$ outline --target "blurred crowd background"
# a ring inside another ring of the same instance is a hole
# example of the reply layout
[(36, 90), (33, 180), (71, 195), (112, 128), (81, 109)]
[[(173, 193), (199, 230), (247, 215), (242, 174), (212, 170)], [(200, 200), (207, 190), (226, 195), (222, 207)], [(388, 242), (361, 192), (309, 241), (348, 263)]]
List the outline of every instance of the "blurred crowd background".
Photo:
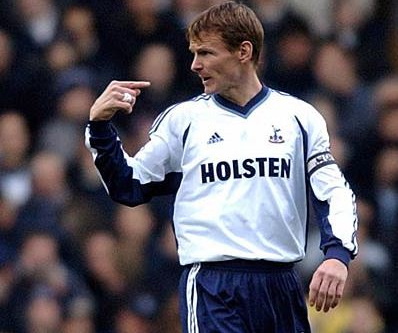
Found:
[[(196, 14), (219, 0), (0, 0), (0, 333), (180, 333), (178, 314), (177, 287), (180, 271), (172, 227), (172, 197), (162, 197), (133, 209), (113, 203), (107, 196), (93, 165), (92, 158), (84, 145), (84, 130), (91, 104), (111, 80), (148, 80), (153, 83), (139, 98), (133, 116), (119, 115), (114, 119), (127, 151), (133, 155), (147, 139), (147, 131), (155, 117), (169, 105), (202, 93), (201, 83), (189, 70), (192, 57), (188, 52), (184, 32), (186, 25)], [(260, 73), (265, 84), (309, 101), (324, 115), (329, 127), (332, 152), (358, 197), (360, 255), (350, 266), (350, 275), (341, 306), (327, 314), (310, 313), (314, 333), (389, 333), (398, 331), (398, 13), (397, 0), (246, 0), (262, 20), (265, 31), (265, 47)], [(317, 226), (312, 221), (308, 239), (308, 257), (298, 266), (306, 291), (313, 271), (322, 259)]]

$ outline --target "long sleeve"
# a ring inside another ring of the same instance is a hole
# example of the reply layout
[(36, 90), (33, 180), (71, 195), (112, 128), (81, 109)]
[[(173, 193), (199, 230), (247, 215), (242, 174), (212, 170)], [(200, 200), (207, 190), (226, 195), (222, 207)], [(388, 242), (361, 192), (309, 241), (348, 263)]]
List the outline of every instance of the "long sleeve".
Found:
[(312, 132), (314, 135), (310, 138), (309, 149), (309, 156), (307, 164), (311, 190), (312, 202), (319, 227), (321, 235), (321, 242), (320, 246), (325, 255), (325, 258), (336, 258), (348, 265), (349, 261), (355, 257), (358, 251), (356, 235), (358, 221), (356, 211), (355, 196), (348, 183), (335, 161), (329, 149), (329, 139), (323, 119), (318, 117)]
[(168, 166), (168, 155), (169, 147), (158, 137), (154, 136), (140, 152), (134, 157), (129, 156), (123, 149), (121, 142), (113, 125), (107, 121), (89, 122), (86, 128), (86, 144), (93, 156), (95, 165), (99, 172), (102, 181), (109, 195), (114, 201), (131, 206), (135, 206), (149, 201), (153, 196), (158, 195), (175, 193), (180, 181), (181, 175), (177, 172), (172, 172)]

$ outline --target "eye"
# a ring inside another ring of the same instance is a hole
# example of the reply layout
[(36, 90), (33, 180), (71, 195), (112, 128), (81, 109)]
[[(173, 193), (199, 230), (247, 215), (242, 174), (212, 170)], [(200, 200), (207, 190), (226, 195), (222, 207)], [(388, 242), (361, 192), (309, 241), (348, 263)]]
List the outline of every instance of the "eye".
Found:
[(210, 54), (210, 52), (206, 50), (200, 50), (196, 53), (199, 55), (204, 56)]

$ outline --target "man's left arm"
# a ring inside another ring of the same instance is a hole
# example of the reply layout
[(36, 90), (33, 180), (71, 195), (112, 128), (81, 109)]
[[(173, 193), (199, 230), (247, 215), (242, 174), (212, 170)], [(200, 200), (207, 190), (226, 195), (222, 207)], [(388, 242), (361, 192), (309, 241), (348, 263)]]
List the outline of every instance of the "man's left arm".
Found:
[(311, 306), (315, 305), (318, 311), (322, 310), (326, 312), (331, 308), (337, 307), (342, 297), (345, 284), (348, 274), (348, 267), (350, 260), (356, 256), (358, 249), (356, 238), (357, 225), (358, 223), (356, 211), (355, 196), (348, 183), (339, 169), (329, 151), (323, 154), (318, 156), (318, 162), (311, 164), (311, 159), (309, 162), (309, 174), (313, 199), (313, 205), (320, 230), (321, 236), (321, 249), (324, 253), (325, 257), (323, 262), (314, 273), (310, 286), (309, 302)]
[(329, 137), (324, 119), (316, 112), (309, 118), (308, 127), (309, 138), (308, 143), (307, 176), (309, 181), (313, 207), (320, 231), (321, 239), (320, 247), (324, 254), (324, 260), (314, 273), (310, 286), (309, 301), (311, 306), (315, 306), (318, 311), (326, 311), (338, 305), (341, 299), (348, 274), (349, 263), (358, 254), (358, 247), (356, 237), (358, 222), (356, 210), (355, 195), (336, 162), (331, 153)]

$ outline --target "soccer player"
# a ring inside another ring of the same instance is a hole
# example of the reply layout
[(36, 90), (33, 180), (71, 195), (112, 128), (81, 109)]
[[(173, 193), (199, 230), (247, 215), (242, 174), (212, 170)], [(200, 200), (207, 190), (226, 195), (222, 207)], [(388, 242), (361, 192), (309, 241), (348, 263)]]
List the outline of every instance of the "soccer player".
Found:
[(258, 332), (277, 333), (310, 332), (304, 292), (293, 265), (305, 256), (308, 221), (308, 204), (312, 201), (319, 223), (324, 260), (314, 273), (309, 290), (309, 303), (319, 311), (327, 311), (339, 304), (347, 277), (349, 261), (357, 255), (355, 197), (329, 150), (329, 140), (325, 121), (312, 106), (301, 100), (266, 86), (259, 80), (257, 69), (263, 43), (263, 29), (254, 12), (242, 3), (227, 2), (211, 7), (196, 18), (187, 29), (189, 48), (193, 55), (191, 68), (202, 80), (204, 93), (190, 100), (171, 106), (158, 116), (150, 131), (150, 141), (133, 157), (127, 155), (110, 120), (117, 110), (131, 112), (140, 90), (148, 86), (148, 81), (112, 81), (90, 109), (90, 120), (86, 130), (86, 142), (111, 198), (120, 203), (133, 206), (148, 202), (154, 195), (175, 194), (174, 223), (180, 264), (185, 267), (180, 282), (180, 307), (183, 333), (201, 332), (242, 333)]

